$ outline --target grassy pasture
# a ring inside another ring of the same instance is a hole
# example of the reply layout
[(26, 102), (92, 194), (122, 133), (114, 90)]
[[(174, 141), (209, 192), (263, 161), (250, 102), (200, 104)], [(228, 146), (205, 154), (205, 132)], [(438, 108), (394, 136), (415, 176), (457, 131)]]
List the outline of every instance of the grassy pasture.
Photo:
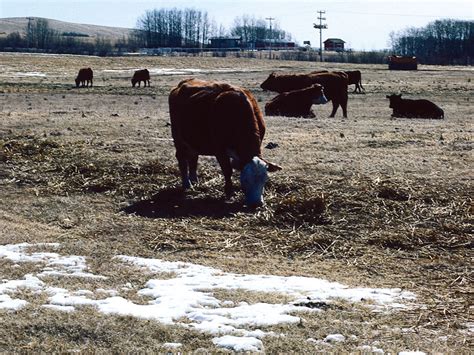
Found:
[[(388, 313), (374, 313), (361, 306), (339, 302), (335, 308), (319, 313), (301, 313), (302, 324), (267, 327), (283, 337), (264, 337), (265, 351), (281, 353), (327, 351), (326, 345), (305, 341), (309, 338), (322, 339), (329, 333), (342, 333), (351, 339), (330, 348), (335, 351), (352, 351), (366, 344), (389, 351), (418, 349), (427, 352), (469, 352), (472, 335), (472, 219), (473, 115), (474, 71), (469, 67), (420, 66), (418, 71), (388, 71), (386, 66), (190, 57), (105, 58), (55, 55), (0, 54), (0, 244), (59, 242), (62, 253), (88, 256), (93, 271), (108, 276), (108, 286), (114, 288), (132, 280), (137, 290), (146, 281), (140, 271), (113, 269), (110, 260), (114, 255), (121, 254), (191, 262), (216, 267), (229, 272), (320, 277), (354, 286), (404, 288), (417, 294), (417, 307)], [(331, 104), (315, 107), (316, 119), (266, 117), (267, 132), (263, 145), (277, 143), (276, 149), (263, 149), (264, 156), (284, 169), (271, 175), (265, 193), (266, 205), (256, 212), (244, 210), (239, 190), (230, 201), (223, 201), (223, 178), (213, 157), (200, 157), (200, 186), (183, 196), (179, 188), (179, 175), (170, 133), (167, 96), (173, 85), (190, 76), (227, 82), (251, 89), (262, 107), (275, 94), (262, 91), (259, 86), (271, 71), (305, 72), (319, 69), (338, 70), (361, 70), (365, 94), (349, 94), (348, 119), (343, 119), (340, 110), (330, 119)], [(17, 312), (1, 311), (0, 350), (69, 351), (73, 350), (164, 351), (160, 344), (173, 341), (182, 342), (181, 352), (201, 348), (216, 352), (210, 335), (132, 318), (102, 315), (92, 308), (69, 314), (34, 308), (42, 300), (27, 293), (28, 307)], [(445, 120), (392, 119), (385, 95), (402, 92), (405, 97), (430, 99), (445, 110)], [(130, 79), (133, 69), (152, 68), (152, 88), (131, 88)], [(94, 68), (94, 88), (75, 89), (74, 79), (80, 67)], [(34, 266), (26, 264), (14, 269), (11, 263), (0, 258), (1, 279), (24, 276)], [(281, 295), (269, 295), (221, 292), (234, 301), (256, 302), (267, 298), (282, 303)], [(87, 280), (67, 280), (72, 289), (86, 288)]]

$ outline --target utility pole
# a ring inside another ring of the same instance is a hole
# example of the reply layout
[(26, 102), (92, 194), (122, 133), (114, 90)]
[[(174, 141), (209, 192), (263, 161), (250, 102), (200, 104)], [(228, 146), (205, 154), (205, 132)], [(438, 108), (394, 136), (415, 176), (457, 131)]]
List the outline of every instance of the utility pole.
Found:
[(272, 59), (271, 52), (272, 54), (272, 36), (273, 38), (272, 31), (272, 21), (276, 19), (275, 18), (269, 17), (265, 19), (269, 21), (270, 33), (270, 38), (269, 55), (269, 59)]
[(325, 11), (320, 11), (322, 10), (316, 12), (320, 13), (319, 14), (319, 17), (317, 18), (319, 21), (319, 25), (317, 24), (313, 24), (313, 26), (315, 29), (319, 29), (320, 35), (320, 50), (319, 48), (320, 56), (320, 60), (321, 62), (323, 61), (323, 57), (322, 38), (322, 30), (328, 28), (327, 25), (322, 23), (323, 20), (326, 20), (326, 18), (322, 17), (322, 14), (325, 14)]

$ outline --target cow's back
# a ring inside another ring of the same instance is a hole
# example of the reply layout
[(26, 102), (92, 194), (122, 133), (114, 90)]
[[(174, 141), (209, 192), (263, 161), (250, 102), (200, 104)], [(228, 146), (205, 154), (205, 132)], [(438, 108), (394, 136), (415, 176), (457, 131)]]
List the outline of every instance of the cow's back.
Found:
[[(170, 113), (173, 137), (177, 150), (180, 145), (188, 146), (201, 155), (214, 155), (224, 149), (234, 149), (240, 151), (247, 158), (248, 154), (260, 156), (260, 145), (265, 129), (262, 115), (254, 98), (248, 91), (224, 83), (208, 82), (194, 79), (190, 79), (181, 82), (177, 87), (172, 90), (169, 97)], [(252, 151), (247, 154), (246, 150)], [(258, 154), (254, 151), (258, 149)]]

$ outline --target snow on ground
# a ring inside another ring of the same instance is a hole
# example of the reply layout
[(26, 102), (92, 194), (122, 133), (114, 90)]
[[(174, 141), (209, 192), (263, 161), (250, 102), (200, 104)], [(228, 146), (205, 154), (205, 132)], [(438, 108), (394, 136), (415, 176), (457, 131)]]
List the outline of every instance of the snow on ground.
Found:
[[(403, 307), (407, 307), (405, 303), (416, 299), (414, 294), (400, 289), (362, 288), (350, 288), (342, 284), (316, 278), (292, 276), (255, 275), (228, 273), (214, 268), (183, 262), (170, 262), (157, 259), (150, 259), (127, 256), (118, 256), (113, 259), (118, 263), (143, 268), (144, 272), (150, 273), (150, 279), (137, 294), (150, 298), (149, 304), (136, 304), (125, 298), (118, 296), (118, 290), (98, 288), (91, 290), (84, 289), (73, 291), (48, 285), (52, 278), (71, 277), (81, 277), (86, 284), (88, 278), (95, 279), (94, 284), (106, 277), (88, 272), (86, 257), (80, 256), (63, 256), (53, 252), (33, 252), (33, 248), (52, 249), (58, 248), (59, 244), (21, 244), (0, 246), (0, 258), (7, 259), (16, 265), (27, 262), (41, 265), (41, 271), (34, 275), (28, 273), (20, 280), (11, 280), (1, 279), (0, 284), (0, 309), (9, 309), (16, 310), (27, 305), (26, 301), (14, 297), (18, 290), (27, 289), (48, 295), (48, 302), (40, 306), (63, 312), (80, 311), (80, 306), (87, 305), (96, 307), (101, 313), (132, 316), (195, 329), (215, 335), (213, 342), (217, 346), (239, 351), (263, 351), (262, 337), (276, 335), (272, 332), (266, 332), (258, 328), (283, 323), (299, 323), (301, 318), (295, 315), (294, 311), (321, 312), (319, 308), (310, 308), (317, 302), (331, 303), (336, 299), (342, 299), (351, 302), (369, 302), (368, 307), (372, 307), (374, 311), (380, 311)], [(263, 293), (278, 293), (291, 297), (292, 301), (286, 304), (273, 304), (261, 302), (255, 304), (219, 299), (214, 296), (213, 290), (240, 290)], [(331, 334), (322, 341), (328, 344), (345, 341), (343, 334)], [(168, 279), (151, 278), (151, 273), (164, 273), (171, 275)], [(130, 285), (124, 284), (121, 289), (131, 290)], [(177, 319), (187, 319), (186, 323), (179, 323)]]
[[(147, 68), (151, 75), (188, 75), (197, 74), (220, 73), (227, 73), (246, 72), (251, 71), (248, 69), (223, 68), (221, 69), (208, 69), (186, 68), (182, 69), (168, 68)], [(105, 69), (101, 71), (105, 73), (124, 74), (131, 74), (137, 70), (139, 70), (142, 68), (130, 68), (126, 69)]]
[(17, 72), (13, 74), (19, 77), (46, 77), (46, 75), (45, 73), (37, 72)]

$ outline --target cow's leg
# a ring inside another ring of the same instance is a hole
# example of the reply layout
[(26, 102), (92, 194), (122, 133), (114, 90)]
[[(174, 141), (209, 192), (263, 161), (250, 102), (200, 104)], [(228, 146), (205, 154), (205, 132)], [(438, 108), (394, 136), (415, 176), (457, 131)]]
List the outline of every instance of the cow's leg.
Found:
[(216, 155), (216, 157), (224, 175), (225, 183), (224, 191), (227, 199), (229, 199), (232, 195), (232, 190), (233, 190), (231, 178), (232, 172), (232, 168), (229, 156), (225, 154), (219, 154), (221, 155)]
[(334, 117), (336, 112), (339, 105), (339, 102), (336, 100), (332, 100), (332, 102), (333, 108), (331, 113), (329, 117)]
[(189, 179), (192, 184), (197, 184), (198, 182), (197, 170), (198, 160), (198, 155), (195, 155), (188, 159), (189, 169)]
[(343, 100), (342, 104), (341, 102), (341, 106), (343, 113), (343, 117), (346, 118), (347, 118), (347, 99), (345, 100)]
[(91, 78), (90, 83), (91, 88), (93, 85), (93, 80)]
[(188, 169), (189, 168), (187, 156), (178, 150), (176, 153), (176, 157), (177, 159), (182, 181), (182, 185), (184, 189), (188, 189), (191, 188), (191, 183), (189, 178)]

